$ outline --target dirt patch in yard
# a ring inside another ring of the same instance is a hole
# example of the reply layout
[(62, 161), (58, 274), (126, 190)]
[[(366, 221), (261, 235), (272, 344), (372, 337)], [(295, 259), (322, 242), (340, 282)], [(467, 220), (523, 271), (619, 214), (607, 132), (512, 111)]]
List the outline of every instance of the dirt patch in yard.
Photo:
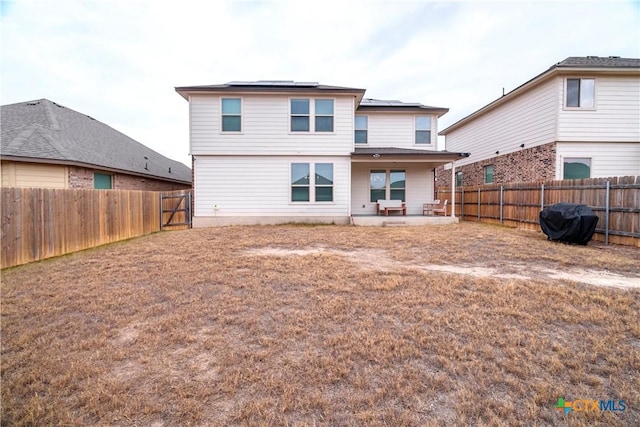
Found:
[(416, 269), (466, 275), (483, 278), (511, 279), (528, 281), (535, 280), (565, 280), (595, 286), (626, 288), (640, 288), (640, 275), (631, 273), (620, 274), (605, 270), (601, 270), (577, 268), (566, 268), (562, 271), (550, 269), (545, 265), (538, 265), (532, 262), (526, 264), (514, 262), (502, 262), (499, 267), (486, 267), (479, 265), (441, 265), (431, 264), (425, 265), (406, 263), (392, 259), (388, 252), (383, 250), (358, 250), (348, 251), (319, 247), (288, 249), (270, 247), (247, 249), (244, 254), (250, 256), (275, 256), (279, 257), (294, 256), (312, 256), (322, 254), (330, 254), (344, 257), (355, 263), (357, 268), (366, 270), (371, 269), (379, 271), (390, 271), (398, 269)]

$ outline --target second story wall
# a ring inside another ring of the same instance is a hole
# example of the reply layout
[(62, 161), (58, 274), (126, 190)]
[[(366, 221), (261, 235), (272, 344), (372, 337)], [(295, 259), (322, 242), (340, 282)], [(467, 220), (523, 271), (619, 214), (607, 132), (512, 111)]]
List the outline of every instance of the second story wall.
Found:
[[(191, 154), (196, 155), (349, 155), (353, 148), (354, 131), (353, 126), (354, 107), (355, 99), (351, 96), (334, 96), (307, 94), (272, 94), (259, 95), (226, 93), (222, 95), (195, 95), (190, 97), (190, 130)], [(221, 98), (240, 98), (240, 132), (222, 132), (222, 103)], [(291, 131), (291, 98), (296, 99), (309, 99), (310, 109), (309, 116), (310, 132)], [(333, 99), (333, 131), (315, 131), (315, 99)]]
[(457, 161), (455, 165), (464, 165), (491, 158), (496, 156), (496, 150), (500, 155), (521, 150), (521, 143), (527, 148), (552, 142), (556, 139), (558, 96), (557, 83), (552, 79), (537, 86), (484, 114), (457, 129), (451, 131), (446, 134), (446, 147), (447, 151), (470, 152), (471, 154), (468, 158)]
[[(559, 108), (558, 141), (577, 142), (640, 142), (640, 76), (601, 76), (585, 74), (578, 75), (568, 75), (557, 79), (558, 90), (562, 95), (558, 100)], [(578, 80), (592, 80), (594, 84), (594, 91), (595, 101), (593, 106), (583, 107), (567, 107), (567, 79)]]
[[(366, 117), (367, 127), (367, 144), (356, 143), (356, 147), (360, 146), (365, 147), (389, 147), (432, 150), (436, 150), (437, 136), (437, 122), (438, 118), (436, 114), (404, 113), (362, 112), (356, 111), (356, 117)], [(425, 131), (426, 127), (416, 126), (416, 117), (429, 117), (429, 143), (420, 142), (416, 144), (416, 130)]]

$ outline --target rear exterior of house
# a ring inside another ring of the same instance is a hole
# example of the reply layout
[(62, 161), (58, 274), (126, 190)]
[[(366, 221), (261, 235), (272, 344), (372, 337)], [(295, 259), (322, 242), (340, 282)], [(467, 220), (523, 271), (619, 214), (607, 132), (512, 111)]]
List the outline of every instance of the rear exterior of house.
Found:
[[(525, 182), (537, 180), (591, 178), (640, 174), (640, 60), (611, 57), (570, 57), (500, 98), (443, 130), (440, 135), (445, 135), (447, 149), (472, 152), (469, 157), (456, 162), (456, 185), (477, 185), (487, 183)], [(438, 186), (449, 186), (451, 181), (449, 171), (441, 168), (438, 175)]]
[(353, 215), (375, 215), (377, 199), (400, 199), (406, 202), (408, 214), (421, 213), (422, 203), (433, 199), (434, 166), (459, 158), (459, 154), (436, 152), (437, 118), (447, 110), (414, 104), (391, 103), (373, 100), (363, 100), (364, 89), (287, 81), (259, 81), (255, 82), (233, 82), (221, 85), (180, 87), (175, 90), (189, 101), (190, 133), (190, 150), (193, 157), (194, 185), (194, 227), (240, 224), (268, 224), (293, 222), (348, 223)]

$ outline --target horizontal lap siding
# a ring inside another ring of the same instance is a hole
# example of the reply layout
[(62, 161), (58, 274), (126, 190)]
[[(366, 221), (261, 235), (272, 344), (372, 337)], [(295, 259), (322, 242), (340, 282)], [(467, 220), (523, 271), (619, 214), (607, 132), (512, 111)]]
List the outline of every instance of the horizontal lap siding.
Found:
[[(242, 132), (238, 134), (221, 133), (220, 96), (195, 96), (191, 98), (190, 107), (191, 121), (191, 150), (193, 155), (256, 155), (263, 154), (272, 155), (276, 154), (287, 155), (309, 154), (316, 155), (348, 155), (353, 149), (353, 121), (354, 97), (316, 97), (309, 95), (298, 95), (299, 98), (310, 98), (312, 103), (314, 98), (334, 98), (334, 132), (290, 132), (289, 95), (237, 95), (229, 94), (224, 97), (242, 97)], [(314, 119), (312, 114), (310, 121)]]
[(3, 162), (2, 167), (3, 171), (2, 176), (3, 181), (2, 186), (23, 187), (54, 188), (67, 188), (67, 167), (63, 166), (42, 164), (15, 162)]
[(423, 164), (411, 164), (383, 163), (376, 164), (354, 163), (352, 166), (352, 188), (351, 192), (352, 204), (352, 213), (358, 215), (376, 215), (376, 204), (369, 201), (370, 193), (370, 170), (374, 169), (378, 170), (395, 169), (406, 170), (406, 193), (407, 214), (411, 215), (422, 214), (422, 204), (429, 201), (433, 200), (434, 190), (434, 182), (433, 167), (427, 166)]
[(557, 143), (557, 153), (558, 161), (556, 169), (558, 172), (557, 179), (561, 179), (563, 174), (562, 164), (565, 158), (591, 158), (591, 178), (631, 175), (638, 175), (640, 172), (640, 142), (632, 143), (608, 142), (596, 142), (594, 143), (582, 142), (571, 143), (565, 142), (563, 143)]
[(435, 150), (435, 142), (437, 138), (437, 116), (431, 116), (431, 136), (432, 144), (415, 144), (414, 122), (415, 118), (415, 114), (408, 114), (358, 113), (358, 115), (366, 115), (368, 118), (368, 143), (362, 146), (377, 147), (388, 147)]
[[(195, 162), (195, 217), (221, 216), (319, 216), (348, 215), (348, 194), (350, 186), (350, 157), (282, 156), (197, 156)], [(290, 203), (290, 163), (334, 163), (334, 203)]]
[(560, 86), (563, 95), (559, 100), (559, 141), (574, 141), (583, 142), (594, 141), (617, 142), (640, 142), (640, 77), (627, 76), (625, 77), (596, 77), (596, 108), (592, 110), (568, 110), (564, 109), (565, 98), (564, 93), (565, 85), (563, 80)]
[(527, 147), (541, 145), (555, 141), (556, 136), (558, 87), (559, 79), (553, 79), (540, 85), (485, 114), (456, 130), (449, 132), (446, 136), (446, 149), (455, 152), (471, 152), (468, 158), (457, 161), (455, 165), (464, 165), (494, 157), (496, 151), (505, 154), (520, 150), (523, 143)]

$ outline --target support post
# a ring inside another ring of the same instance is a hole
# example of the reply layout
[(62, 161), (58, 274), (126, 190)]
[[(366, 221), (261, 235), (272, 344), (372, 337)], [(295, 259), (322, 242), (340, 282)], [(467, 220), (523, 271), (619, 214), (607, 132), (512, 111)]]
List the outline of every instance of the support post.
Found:
[(479, 186), (478, 191), (477, 200), (478, 198), (477, 205), (477, 219), (479, 223), (481, 220), (481, 190)]
[(609, 243), (609, 225), (610, 203), (610, 182), (608, 179), (606, 183), (605, 206), (605, 244), (608, 245)]
[(542, 183), (541, 186), (541, 210), (544, 210), (544, 183)]
[[(451, 217), (455, 219), (455, 183), (456, 185), (455, 176), (455, 160), (450, 163), (452, 164), (451, 173)], [(446, 211), (445, 214), (446, 216)]]

